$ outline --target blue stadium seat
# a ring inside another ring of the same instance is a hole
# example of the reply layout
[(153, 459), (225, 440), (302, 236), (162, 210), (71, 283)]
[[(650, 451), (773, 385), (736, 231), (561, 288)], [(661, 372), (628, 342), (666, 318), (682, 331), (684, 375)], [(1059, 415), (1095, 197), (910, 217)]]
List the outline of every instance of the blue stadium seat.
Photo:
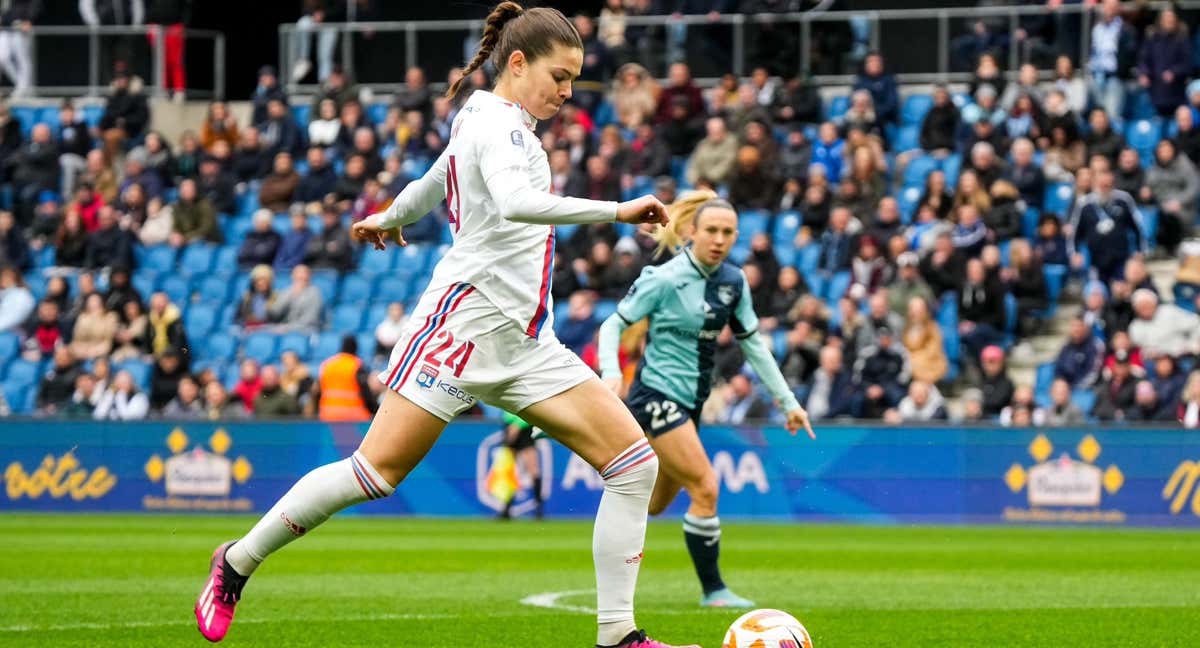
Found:
[(1159, 228), (1160, 218), (1160, 213), (1158, 209), (1154, 207), (1144, 207), (1139, 209), (1142, 217), (1142, 228), (1148, 242), (1148, 246), (1151, 250), (1155, 247), (1157, 239), (1157, 232)]
[(178, 275), (166, 275), (162, 279), (158, 288), (159, 291), (166, 293), (171, 302), (182, 308), (188, 304), (190, 300), (190, 289), (188, 280), (182, 276)]
[(1090, 416), (1095, 404), (1097, 397), (1096, 392), (1091, 389), (1085, 388), (1072, 390), (1071, 402), (1077, 407), (1086, 415)]
[(362, 331), (355, 336), (358, 347), (358, 357), (367, 361), (371, 361), (376, 355), (377, 342), (376, 342), (373, 331)]
[(1034, 390), (1036, 403), (1040, 406), (1045, 406), (1051, 403), (1050, 390), (1054, 379), (1055, 367), (1055, 362), (1048, 362), (1037, 366), (1035, 376), (1035, 381)]
[(918, 187), (923, 188), (927, 177), (932, 171), (939, 169), (940, 165), (938, 160), (932, 156), (922, 155), (913, 158), (905, 169), (903, 183), (905, 187)]
[(386, 304), (392, 302), (398, 302), (405, 303), (411, 293), (411, 282), (400, 279), (394, 276), (382, 275), (375, 278), (370, 298), (373, 302)]
[(240, 296), (233, 298), (232, 302), (220, 309), (219, 313), (219, 317), (215, 331), (223, 331), (227, 330), (233, 325), (239, 305)]
[(218, 316), (218, 309), (224, 301), (203, 302), (192, 304), (188, 307), (184, 320), (185, 331), (191, 339), (201, 339), (214, 330)]
[(17, 356), (20, 349), (20, 339), (17, 334), (10, 332), (4, 332), (0, 334), (0, 367), (5, 366), (12, 359)]
[(1173, 286), (1173, 296), (1176, 305), (1191, 312), (1196, 312), (1196, 297), (1200, 292), (1194, 284), (1178, 282)]
[(1131, 120), (1149, 119), (1155, 117), (1157, 113), (1150, 96), (1145, 90), (1138, 89), (1132, 92), (1127, 96), (1125, 106), (1125, 118)]
[(218, 374), (218, 377), (227, 390), (233, 390), (236, 385), (240, 380), (240, 363), (233, 362), (226, 365), (222, 374)]
[(321, 269), (313, 271), (311, 279), (312, 283), (318, 290), (321, 293), (324, 303), (333, 303), (338, 293), (339, 276), (335, 270)]
[(156, 271), (142, 268), (139, 268), (131, 274), (131, 285), (145, 301), (148, 301), (155, 290), (157, 286), (157, 278), (158, 274)]
[(364, 317), (363, 307), (361, 303), (343, 303), (334, 308), (330, 326), (332, 330), (342, 334), (349, 334), (360, 330)]
[(321, 361), (337, 353), (340, 349), (342, 334), (335, 331), (328, 331), (318, 334), (316, 343), (311, 347), (311, 356), (314, 361)]
[(204, 346), (205, 350), (203, 357), (209, 360), (216, 360), (229, 361), (234, 358), (237, 350), (237, 341), (232, 335), (222, 332), (212, 332), (204, 340)]
[(1054, 183), (1047, 187), (1043, 208), (1043, 211), (1047, 213), (1054, 213), (1060, 216), (1060, 219), (1065, 220), (1071, 205), (1074, 195), (1073, 183)]
[(52, 130), (57, 129), (60, 124), (59, 110), (59, 106), (43, 106), (39, 112), (38, 121), (51, 127)]
[(39, 110), (37, 107), (16, 105), (10, 107), (10, 114), (19, 121), (23, 138), (28, 139), (34, 127), (39, 122)]
[(368, 310), (366, 321), (364, 325), (373, 329), (386, 318), (388, 303), (374, 302)]
[(933, 101), (930, 95), (921, 94), (909, 95), (904, 101), (901, 110), (901, 120), (902, 124), (919, 126), (924, 119), (925, 115), (933, 105)]
[(807, 278), (815, 272), (819, 261), (820, 251), (820, 245), (814, 242), (809, 244), (800, 250), (797, 267), (801, 274)]
[(53, 267), (55, 264), (55, 256), (56, 250), (54, 245), (45, 245), (41, 250), (31, 250), (32, 259), (34, 268), (37, 269)]
[(1153, 160), (1153, 150), (1160, 138), (1162, 130), (1161, 119), (1156, 117), (1145, 119), (1139, 119), (1131, 123), (1126, 130), (1126, 139), (1129, 145), (1138, 151), (1144, 165)]
[(194, 292), (198, 293), (200, 302), (223, 307), (231, 298), (230, 292), (231, 282), (228, 277), (211, 275), (198, 278), (193, 286)]
[(383, 124), (386, 120), (387, 114), (391, 104), (383, 102), (368, 104), (366, 111), (367, 116), (371, 123), (376, 124)]
[(291, 110), (293, 118), (298, 125), (302, 127), (306, 127), (308, 123), (311, 109), (310, 103), (300, 103), (291, 106)]
[(1006, 293), (1004, 298), (1005, 318), (1005, 332), (1010, 335), (1015, 334), (1018, 317), (1018, 311), (1016, 299), (1011, 293)]
[(238, 270), (237, 258), (239, 250), (238, 246), (227, 244), (217, 249), (215, 255), (212, 273), (228, 281), (230, 277), (236, 274)]
[(8, 364), (5, 380), (12, 382), (17, 382), (29, 385), (39, 385), (45, 366), (42, 362), (31, 361), (20, 358), (16, 358)]
[(956, 186), (958, 177), (961, 171), (963, 159), (961, 154), (957, 153), (952, 153), (941, 161), (940, 167), (945, 176), (947, 187), (953, 190)]
[(1035, 238), (1038, 224), (1041, 214), (1040, 209), (1036, 207), (1031, 206), (1027, 207), (1022, 217), (1022, 237), (1029, 239)]
[(83, 105), (80, 111), (83, 121), (90, 127), (98, 127), (100, 121), (103, 115), (103, 106), (95, 104)]
[(920, 148), (920, 125), (903, 125), (898, 129), (894, 138), (891, 143), (893, 151), (900, 152), (915, 150)]
[(1052, 306), (1057, 304), (1061, 295), (1069, 269), (1067, 266), (1055, 264), (1046, 264), (1043, 268), (1043, 274), (1045, 278), (1047, 286), (1047, 294), (1049, 301)]
[(791, 245), (802, 224), (802, 215), (796, 211), (785, 211), (776, 215), (772, 231), (772, 238), (774, 243)]
[(411, 269), (422, 271), (425, 269), (429, 258), (429, 246), (422, 244), (413, 244), (399, 249), (398, 256), (396, 260), (396, 269), (400, 270)]
[(832, 120), (842, 116), (848, 109), (850, 103), (850, 99), (849, 95), (841, 95), (831, 98), (826, 111), (826, 118)]
[(36, 394), (36, 390), (31, 384), (10, 380), (6, 380), (0, 386), (0, 391), (3, 391), (4, 398), (13, 414), (27, 414), (31, 412), (31, 408), (27, 407), (27, 395), (33, 390)]
[(310, 347), (310, 335), (299, 333), (289, 333), (282, 336), (279, 340), (278, 353), (281, 354), (285, 351), (294, 351), (303, 360), (308, 358)]
[(153, 270), (161, 274), (173, 270), (176, 257), (176, 248), (165, 245), (146, 247), (139, 245), (134, 245), (135, 268)]
[(915, 216), (917, 208), (924, 190), (916, 186), (908, 186), (900, 191), (896, 196), (897, 204), (901, 217), (901, 221), (906, 224), (911, 223)]
[(192, 362), (191, 367), (193, 373), (197, 375), (208, 369), (212, 370), (216, 376), (220, 377), (225, 373), (227, 365), (224, 360), (206, 358), (204, 359), (196, 360)]
[[(372, 296), (371, 284), (364, 276), (351, 274), (344, 277), (338, 297), (337, 303), (342, 304), (355, 304), (359, 306), (360, 311), (363, 304), (371, 300)], [(326, 303), (332, 303), (328, 299)]]
[(756, 234), (763, 233), (767, 231), (771, 215), (766, 210), (746, 210), (738, 214), (738, 220), (739, 240), (744, 239), (748, 242)]
[(131, 375), (138, 388), (144, 392), (149, 390), (152, 367), (149, 363), (138, 361), (128, 361), (119, 364), (113, 367), (114, 373), (120, 371), (128, 371)]
[(772, 247), (777, 260), (781, 265), (792, 266), (795, 264), (798, 256), (798, 251), (792, 241), (784, 243), (774, 243)]
[(278, 339), (274, 334), (266, 332), (254, 332), (245, 337), (241, 346), (241, 350), (243, 357), (258, 361), (262, 365), (274, 360), (277, 356)]
[(396, 253), (395, 248), (390, 247), (382, 251), (370, 249), (363, 252), (359, 264), (359, 268), (361, 272), (371, 275), (385, 275), (391, 271), (395, 266)]
[(618, 302), (615, 300), (604, 299), (596, 302), (594, 310), (594, 314), (597, 321), (602, 322), (605, 320), (615, 312)]
[(179, 259), (179, 273), (187, 277), (205, 275), (212, 271), (216, 247), (206, 243), (192, 243), (184, 248)]
[(835, 307), (837, 300), (841, 298), (846, 292), (850, 285), (852, 277), (850, 271), (842, 271), (834, 274), (832, 278), (826, 287), (825, 296), (825, 301)]

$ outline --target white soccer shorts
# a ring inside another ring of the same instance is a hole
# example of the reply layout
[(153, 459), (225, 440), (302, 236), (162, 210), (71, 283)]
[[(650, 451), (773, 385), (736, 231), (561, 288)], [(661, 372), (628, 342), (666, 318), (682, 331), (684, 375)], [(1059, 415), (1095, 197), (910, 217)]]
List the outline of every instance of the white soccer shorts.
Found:
[(421, 298), (392, 353), (386, 370), (378, 375), (385, 385), (436, 416), (448, 421), (480, 400), (513, 413), (558, 394), (597, 375), (548, 330), (538, 339), (528, 336), (517, 323), (499, 313), (490, 301), (469, 284), (456, 283), (442, 290), (427, 291)]

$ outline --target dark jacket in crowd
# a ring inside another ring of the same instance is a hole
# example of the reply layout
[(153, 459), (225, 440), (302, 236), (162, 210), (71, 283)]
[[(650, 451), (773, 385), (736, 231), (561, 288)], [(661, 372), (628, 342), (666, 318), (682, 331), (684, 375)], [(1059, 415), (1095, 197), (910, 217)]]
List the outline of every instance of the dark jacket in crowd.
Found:
[[(1192, 69), (1192, 49), (1189, 36), (1185, 30), (1179, 29), (1173, 34), (1154, 29), (1147, 35), (1140, 52), (1138, 67), (1138, 73), (1148, 76), (1150, 81), (1149, 92), (1151, 100), (1159, 114), (1166, 115), (1173, 113), (1176, 107), (1187, 103), (1185, 88)], [(1162, 78), (1164, 71), (1171, 71), (1175, 77), (1169, 83)]]
[(281, 235), (273, 229), (269, 229), (265, 232), (249, 231), (238, 253), (238, 266), (243, 269), (249, 269), (261, 264), (272, 265), (280, 248), (282, 241)]
[(1076, 209), (1072, 219), (1073, 231), (1071, 242), (1074, 251), (1085, 245), (1091, 256), (1091, 263), (1103, 273), (1113, 273), (1122, 267), (1134, 249), (1141, 250), (1145, 241), (1136, 217), (1137, 209), (1132, 197), (1123, 191), (1114, 189), (1109, 197), (1102, 201), (1097, 194), (1089, 194)]
[(127, 90), (120, 90), (110, 95), (99, 123), (101, 129), (106, 130), (115, 128), (123, 130), (129, 138), (135, 138), (143, 134), (150, 120), (149, 108), (145, 96), (140, 93), (133, 93)]
[(928, 151), (940, 149), (955, 150), (956, 138), (961, 118), (958, 108), (952, 102), (948, 102), (943, 107), (933, 106), (926, 114), (921, 126), (919, 142), (922, 149)]

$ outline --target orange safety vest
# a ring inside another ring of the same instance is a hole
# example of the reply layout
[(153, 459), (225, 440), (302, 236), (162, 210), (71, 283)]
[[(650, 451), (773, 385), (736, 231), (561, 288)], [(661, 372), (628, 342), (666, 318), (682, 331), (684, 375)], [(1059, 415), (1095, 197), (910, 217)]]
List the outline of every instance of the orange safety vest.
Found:
[(319, 419), (323, 421), (364, 421), (371, 419), (371, 414), (365, 405), (361, 396), (356, 376), (362, 362), (354, 355), (339, 352), (322, 363), (319, 374), (320, 396), (318, 408)]

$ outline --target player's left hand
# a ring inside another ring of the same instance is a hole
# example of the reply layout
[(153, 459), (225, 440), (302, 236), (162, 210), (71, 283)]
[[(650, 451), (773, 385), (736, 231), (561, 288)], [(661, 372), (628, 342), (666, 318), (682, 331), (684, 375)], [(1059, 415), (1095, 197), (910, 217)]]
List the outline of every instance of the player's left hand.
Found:
[(805, 430), (810, 438), (815, 440), (816, 436), (811, 425), (806, 410), (801, 406), (787, 412), (787, 416), (785, 426), (788, 431), (794, 435), (802, 428)]
[(664, 225), (668, 224), (669, 220), (666, 208), (660, 200), (652, 195), (644, 195), (638, 198), (618, 204), (617, 210), (616, 221), (625, 223), (638, 224), (646, 223)]

